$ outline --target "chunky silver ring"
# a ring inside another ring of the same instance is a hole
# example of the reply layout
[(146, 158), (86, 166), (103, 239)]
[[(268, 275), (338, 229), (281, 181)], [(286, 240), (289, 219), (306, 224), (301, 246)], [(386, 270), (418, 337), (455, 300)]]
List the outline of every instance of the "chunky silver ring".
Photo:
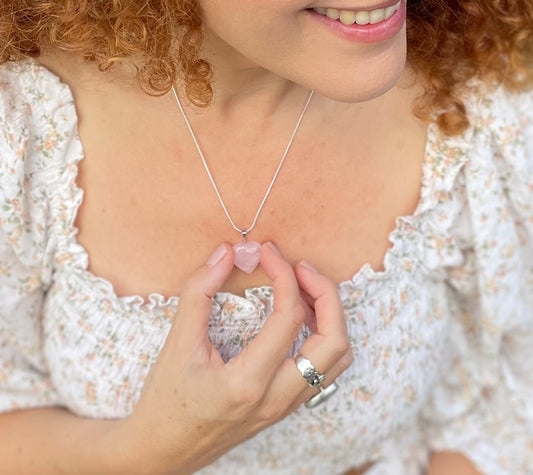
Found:
[(298, 369), (304, 378), (308, 383), (309, 386), (314, 387), (320, 387), (322, 382), (325, 380), (325, 375), (317, 371), (311, 361), (300, 354), (295, 355), (295, 362)]
[(328, 386), (324, 388), (321, 383), (319, 386), (320, 392), (305, 402), (305, 408), (312, 408), (324, 402), (332, 396), (339, 388), (338, 383), (334, 382)]

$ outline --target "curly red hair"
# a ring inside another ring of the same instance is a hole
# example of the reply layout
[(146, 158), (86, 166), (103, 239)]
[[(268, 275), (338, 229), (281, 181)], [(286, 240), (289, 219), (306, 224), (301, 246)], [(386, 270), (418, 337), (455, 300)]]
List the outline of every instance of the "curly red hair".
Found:
[[(0, 62), (38, 56), (46, 48), (72, 52), (98, 64), (103, 71), (118, 63), (134, 64), (141, 87), (150, 94), (165, 94), (177, 79), (183, 80), (189, 100), (201, 107), (209, 106), (213, 93), (211, 86), (212, 72), (209, 63), (200, 57), (204, 35), (198, 0), (3, 0), (0, 5)], [(529, 0), (408, 0), (408, 59), (411, 66), (426, 78), (427, 91), (418, 101), (415, 111), (420, 118), (437, 121), (442, 131), (448, 134), (458, 134), (469, 126), (467, 111), (461, 98), (471, 78), (479, 77), (488, 82), (498, 82), (513, 90), (533, 86), (533, 3)]]

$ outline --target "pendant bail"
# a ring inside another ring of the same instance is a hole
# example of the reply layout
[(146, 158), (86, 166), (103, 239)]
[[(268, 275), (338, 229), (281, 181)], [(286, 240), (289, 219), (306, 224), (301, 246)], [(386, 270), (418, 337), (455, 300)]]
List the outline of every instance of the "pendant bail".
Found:
[(242, 242), (244, 245), (247, 241), (247, 233), (249, 232), (245, 231), (241, 231), (242, 238)]

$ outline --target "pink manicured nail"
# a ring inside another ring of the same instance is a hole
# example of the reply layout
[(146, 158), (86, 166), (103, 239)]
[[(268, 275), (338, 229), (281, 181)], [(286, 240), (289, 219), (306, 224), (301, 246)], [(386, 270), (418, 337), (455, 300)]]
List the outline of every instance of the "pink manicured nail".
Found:
[(206, 264), (208, 267), (212, 267), (216, 265), (226, 254), (227, 252), (227, 248), (225, 244), (220, 244), (213, 253), (208, 260)]
[(270, 247), (276, 254), (281, 255), (281, 254), (277, 247), (271, 241), (267, 241), (269, 242), (266, 242), (266, 245)]
[(316, 273), (318, 272), (311, 264), (304, 260), (302, 260), (301, 262), (300, 260), (300, 265), (313, 272)]

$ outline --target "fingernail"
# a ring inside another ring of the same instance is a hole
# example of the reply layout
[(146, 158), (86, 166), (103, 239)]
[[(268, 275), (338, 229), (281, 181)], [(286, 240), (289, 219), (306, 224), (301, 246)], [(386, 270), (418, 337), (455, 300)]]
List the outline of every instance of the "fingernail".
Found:
[(269, 242), (266, 242), (266, 245), (270, 247), (276, 254), (281, 255), (281, 254), (277, 247), (271, 241), (267, 241)]
[(302, 260), (301, 262), (300, 260), (300, 265), (313, 272), (316, 273), (318, 272), (311, 264), (304, 260)]
[(226, 254), (227, 252), (227, 248), (225, 244), (220, 244), (213, 253), (208, 260), (206, 264), (208, 267), (212, 267), (216, 265)]

